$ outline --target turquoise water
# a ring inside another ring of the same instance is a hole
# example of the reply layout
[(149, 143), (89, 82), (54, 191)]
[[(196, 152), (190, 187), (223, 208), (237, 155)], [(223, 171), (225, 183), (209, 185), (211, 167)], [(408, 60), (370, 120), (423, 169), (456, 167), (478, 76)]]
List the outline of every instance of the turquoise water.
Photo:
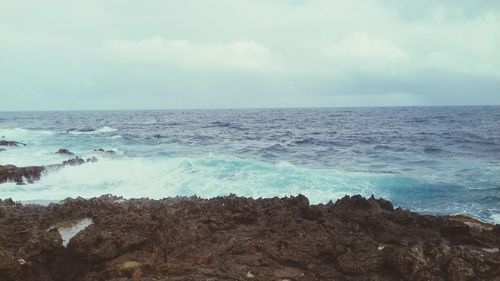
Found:
[[(241, 196), (268, 197), (304, 194), (314, 203), (323, 203), (353, 194), (372, 195), (389, 199), (398, 205), (421, 213), (444, 214), (466, 213), (487, 221), (500, 221), (500, 107), (460, 107), (418, 108), (364, 108), (167, 111), (54, 112), (0, 112), (0, 137), (26, 143), (26, 147), (10, 148), (0, 153), (0, 164), (14, 164), (20, 166), (60, 163), (70, 157), (53, 154), (60, 148), (66, 148), (85, 158), (95, 156), (99, 162), (49, 172), (37, 183), (21, 186), (10, 183), (0, 185), (0, 197), (28, 201), (58, 200), (75, 196), (91, 197), (110, 193), (128, 198), (143, 197), (159, 198), (181, 195), (196, 195), (206, 198), (233, 193)], [(99, 148), (116, 150), (116, 155), (95, 152)]]

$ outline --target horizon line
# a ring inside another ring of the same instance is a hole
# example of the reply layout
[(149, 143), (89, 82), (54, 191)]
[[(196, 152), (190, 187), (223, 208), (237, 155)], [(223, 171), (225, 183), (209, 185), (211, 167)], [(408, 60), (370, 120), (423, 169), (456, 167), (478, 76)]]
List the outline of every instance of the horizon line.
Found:
[(301, 106), (279, 107), (233, 107), (195, 108), (197, 107), (189, 108), (168, 108), (146, 109), (142, 108), (116, 109), (53, 109), (31, 110), (20, 110), (16, 109), (12, 110), (0, 110), (0, 112), (66, 112), (70, 111), (74, 112), (97, 111), (186, 111), (190, 110), (194, 111), (197, 110), (201, 111), (208, 110), (261, 110), (304, 109), (312, 109), (357, 108), (400, 108), (423, 107), (495, 107), (500, 106), (500, 104), (476, 104), (474, 105), (386, 105), (364, 106), (359, 105), (343, 106)]

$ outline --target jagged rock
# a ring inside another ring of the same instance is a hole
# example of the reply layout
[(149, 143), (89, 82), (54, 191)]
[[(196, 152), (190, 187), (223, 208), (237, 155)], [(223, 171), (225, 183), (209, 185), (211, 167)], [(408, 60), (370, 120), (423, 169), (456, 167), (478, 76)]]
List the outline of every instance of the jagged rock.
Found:
[(100, 152), (114, 155), (116, 154), (116, 152), (112, 150), (105, 150), (101, 148), (93, 150), (96, 152)]
[[(394, 210), (388, 201), (373, 198), (367, 199), (357, 196), (343, 198), (334, 204), (310, 205), (304, 196), (285, 198), (253, 199), (230, 196), (206, 200), (193, 197), (181, 197), (158, 200), (142, 199), (124, 200), (110, 195), (86, 200), (81, 198), (71, 199), (45, 207), (30, 205), (11, 205), (0, 209), (0, 281), (34, 280), (70, 280), (79, 281), (96, 280), (333, 280), (496, 280), (500, 273), (498, 252), (484, 250), (484, 243), (490, 243), (493, 249), (500, 247), (500, 238), (495, 231), (497, 226), (468, 234), (474, 239), (459, 239), (442, 229), (462, 223), (454, 221), (447, 217), (424, 216), (399, 209)], [(59, 233), (49, 227), (59, 222), (89, 218), (94, 222), (69, 240), (67, 249), (63, 247)], [(18, 259), (23, 259), (26, 263), (20, 267)]]
[(82, 158), (78, 157), (75, 157), (75, 158), (64, 161), (63, 161), (62, 165), (65, 166), (78, 166), (84, 164), (85, 162)]
[(75, 155), (75, 154), (67, 149), (59, 149), (56, 153), (56, 154), (65, 155)]
[(0, 201), (0, 206), (13, 206), (17, 204), (11, 199), (13, 198), (7, 198), (3, 200), (1, 198)]
[(15, 182), (18, 184), (24, 184), (26, 180), (26, 182), (31, 183), (35, 181), (40, 179), (42, 173), (45, 169), (45, 167), (39, 166), (22, 167), (18, 167), (13, 165), (0, 165), (0, 184), (10, 181)]
[(93, 156), (94, 157), (88, 158), (87, 157), (86, 162), (89, 163), (94, 163), (98, 161), (98, 159), (97, 158)]
[[(76, 157), (71, 159), (64, 161), (60, 164), (55, 164), (43, 166), (18, 167), (14, 165), (0, 165), (0, 184), (8, 182), (14, 182), (20, 185), (27, 183), (32, 183), (40, 179), (44, 172), (48, 170), (51, 171), (58, 170), (66, 166), (77, 166), (86, 163), (81, 157)], [(89, 159), (91, 160), (86, 162), (93, 162), (93, 159)]]

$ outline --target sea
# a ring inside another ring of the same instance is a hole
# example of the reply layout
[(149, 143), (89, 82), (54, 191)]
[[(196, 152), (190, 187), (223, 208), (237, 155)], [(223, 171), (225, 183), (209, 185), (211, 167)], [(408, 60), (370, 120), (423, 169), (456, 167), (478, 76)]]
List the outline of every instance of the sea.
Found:
[[(78, 196), (86, 198), (109, 194), (131, 198), (160, 198), (178, 196), (196, 196), (207, 198), (231, 194), (256, 198), (281, 197), (302, 194), (308, 197), (312, 204), (327, 203), (349, 195), (360, 194), (367, 197), (372, 195), (390, 200), (398, 207), (425, 214), (466, 214), (488, 222), (500, 223), (500, 106), (470, 106), (464, 107), (394, 107), (346, 108), (243, 109), (132, 111), (0, 112), (0, 138), (27, 143), (22, 147), (4, 147), (6, 151), (0, 151), (0, 165), (9, 164), (20, 166), (57, 164), (72, 157), (55, 154), (60, 148), (68, 149), (83, 158), (97, 157), (97, 162), (50, 171), (35, 183), (23, 185), (8, 183), (0, 185), (0, 198), (10, 198), (23, 202), (51, 202)], [(95, 151), (95, 149), (114, 150), (115, 154)]]

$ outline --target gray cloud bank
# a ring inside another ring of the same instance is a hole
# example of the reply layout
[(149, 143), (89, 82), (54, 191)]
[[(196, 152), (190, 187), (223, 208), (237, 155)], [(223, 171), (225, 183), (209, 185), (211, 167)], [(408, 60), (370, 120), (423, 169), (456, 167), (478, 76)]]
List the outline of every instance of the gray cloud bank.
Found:
[(58, 0), (34, 1), (4, 1), (0, 5), (0, 110), (127, 109), (253, 107), (424, 105), (500, 104), (500, 5), (495, 1), (374, 1), (293, 0), (135, 1), (68, 1)]

